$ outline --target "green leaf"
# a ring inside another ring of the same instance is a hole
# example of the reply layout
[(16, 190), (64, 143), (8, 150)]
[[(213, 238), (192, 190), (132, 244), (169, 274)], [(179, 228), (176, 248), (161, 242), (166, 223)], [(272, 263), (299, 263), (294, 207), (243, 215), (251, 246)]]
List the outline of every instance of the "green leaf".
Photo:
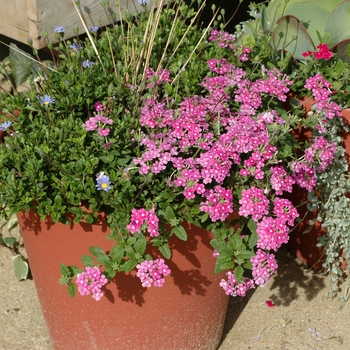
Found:
[(114, 271), (113, 268), (109, 267), (108, 267), (104, 270), (103, 274), (107, 277), (106, 278), (109, 280), (115, 277), (116, 273), (115, 269)]
[(85, 216), (85, 222), (89, 224), (92, 224), (94, 221), (94, 217), (92, 215), (88, 214)]
[(242, 277), (243, 277), (244, 269), (239, 265), (237, 265), (234, 270), (234, 274), (235, 278), (237, 281), (241, 281)]
[(135, 251), (142, 255), (145, 251), (147, 246), (147, 242), (145, 238), (143, 236), (139, 238), (134, 245)]
[(24, 280), (27, 278), (29, 270), (28, 263), (22, 259), (24, 258), (19, 254), (12, 258), (12, 260), (14, 267), (14, 273), (18, 280)]
[(89, 255), (83, 255), (81, 259), (81, 260), (85, 267), (86, 266), (93, 267), (95, 264), (93, 258)]
[(310, 37), (306, 30), (305, 26), (299, 20), (292, 16), (286, 16), (281, 18), (278, 22), (277, 28), (273, 31), (273, 42), (276, 49), (279, 50), (288, 51), (295, 59), (302, 60), (306, 59), (301, 54), (305, 52), (314, 50), (314, 46)]
[(73, 282), (69, 282), (68, 285), (68, 291), (70, 296), (73, 297), (75, 296), (76, 292), (76, 287), (74, 283)]
[(56, 195), (54, 201), (55, 207), (59, 209), (62, 207), (62, 197), (60, 195)]
[(254, 220), (250, 219), (249, 220), (247, 224), (248, 229), (253, 233), (256, 232), (257, 227), (257, 223)]
[(168, 206), (165, 211), (165, 219), (170, 223), (176, 219), (175, 214), (173, 210), (170, 206)]
[(99, 247), (93, 246), (92, 245), (89, 249), (90, 253), (96, 257), (97, 259), (99, 256), (103, 256), (106, 255), (103, 249)]
[(11, 218), (8, 222), (7, 227), (8, 231), (10, 231), (18, 225), (18, 221), (17, 216), (16, 218), (15, 216)]
[(170, 259), (171, 257), (171, 251), (168, 244), (166, 243), (162, 245), (159, 248), (159, 249), (161, 253), (166, 259)]
[(127, 240), (127, 244), (130, 246), (134, 245), (134, 243), (135, 243), (137, 239), (136, 237), (132, 236), (133, 237), (129, 237)]
[(4, 241), (7, 246), (11, 248), (14, 248), (12, 247), (16, 246), (17, 242), (15, 238), (13, 237), (6, 237), (5, 239), (4, 237)]
[(298, 3), (294, 4), (288, 8), (285, 14), (293, 16), (305, 25), (307, 32), (310, 36), (313, 43), (317, 46), (317, 44), (321, 42), (318, 38), (317, 32), (324, 34), (324, 26), (330, 14), (330, 10), (324, 8), (315, 3), (308, 3), (304, 1), (303, 3)]
[(171, 233), (175, 233), (175, 234), (179, 239), (183, 241), (187, 241), (187, 234), (185, 228), (181, 226), (177, 226), (172, 229)]
[(331, 37), (332, 41), (330, 47), (331, 47), (343, 41), (350, 39), (349, 17), (350, 9), (350, 1), (344, 1), (332, 11), (328, 18), (324, 29), (324, 33), (329, 33)]
[(15, 44), (11, 43), (10, 46), (10, 50), (9, 54), (10, 64), (14, 78), (16, 86), (18, 86), (22, 84), (29, 78), (31, 74), (36, 75), (34, 69), (39, 72), (40, 65), (30, 58), (34, 58), (31, 55), (22, 50), (18, 48)]
[(69, 269), (65, 264), (61, 263), (60, 266), (60, 271), (63, 276), (68, 277), (70, 276), (70, 271)]
[(239, 249), (242, 244), (242, 239), (238, 233), (236, 233), (231, 237), (229, 239), (230, 245), (229, 245), (231, 249)]
[(129, 271), (133, 270), (137, 264), (137, 260), (135, 259), (130, 259), (125, 262), (125, 263), (120, 266), (120, 271), (128, 272)]
[(119, 264), (121, 262), (124, 255), (124, 243), (120, 242), (122, 243), (118, 243), (118, 245), (114, 247), (113, 248), (110, 253), (110, 256), (113, 260), (114, 261)]
[(257, 233), (255, 232), (253, 232), (249, 237), (248, 245), (250, 249), (253, 249), (255, 247), (259, 237)]

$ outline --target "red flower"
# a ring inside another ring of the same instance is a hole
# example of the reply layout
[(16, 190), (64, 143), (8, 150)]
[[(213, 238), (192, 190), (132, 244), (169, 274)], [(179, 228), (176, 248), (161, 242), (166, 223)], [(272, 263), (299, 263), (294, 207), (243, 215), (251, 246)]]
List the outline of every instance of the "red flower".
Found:
[(333, 53), (329, 50), (328, 45), (329, 44), (324, 44), (320, 43), (317, 47), (318, 50), (314, 52), (310, 51), (309, 51), (302, 53), (303, 58), (304, 57), (307, 57), (311, 55), (314, 55), (315, 59), (318, 60), (324, 58), (325, 60), (329, 60), (333, 55)]
[(307, 57), (313, 54), (313, 52), (312, 51), (308, 51), (303, 53), (302, 54), (303, 57)]

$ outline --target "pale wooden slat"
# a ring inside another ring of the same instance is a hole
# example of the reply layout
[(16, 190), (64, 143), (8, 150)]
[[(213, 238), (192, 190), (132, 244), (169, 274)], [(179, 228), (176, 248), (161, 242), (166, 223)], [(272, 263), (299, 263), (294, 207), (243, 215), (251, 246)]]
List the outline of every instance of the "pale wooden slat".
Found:
[[(34, 47), (38, 49), (46, 46), (47, 43), (42, 36), (44, 29), (49, 33), (49, 39), (54, 42), (53, 29), (56, 25), (65, 27), (65, 38), (69, 38), (73, 36), (73, 27), (78, 26), (80, 34), (85, 32), (79, 17), (71, 0), (0, 0), (0, 33), (13, 39), (26, 43), (29, 38), (33, 40)], [(110, 24), (107, 16), (101, 4), (101, 0), (80, 0), (80, 7), (88, 27), (96, 26), (104, 26)], [(137, 0), (120, 0), (121, 8), (128, 8), (130, 12), (143, 11)], [(108, 12), (116, 14), (117, 21), (119, 18), (119, 12), (114, 0), (110, 0), (110, 4), (108, 7)]]
[(27, 0), (0, 0), (0, 34), (4, 35), (11, 38), (15, 39), (21, 42), (27, 42), (28, 36), (28, 27), (27, 4)]

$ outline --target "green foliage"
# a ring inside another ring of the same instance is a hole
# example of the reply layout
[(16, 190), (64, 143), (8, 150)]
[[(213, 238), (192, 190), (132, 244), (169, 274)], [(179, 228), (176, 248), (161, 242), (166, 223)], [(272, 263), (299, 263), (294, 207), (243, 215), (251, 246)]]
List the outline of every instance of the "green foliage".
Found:
[[(320, 42), (329, 44), (330, 48), (338, 52), (338, 56), (343, 60), (350, 61), (349, 55), (348, 57), (346, 50), (350, 42), (350, 31), (347, 25), (348, 21), (348, 15), (350, 8), (350, 1), (338, 0), (303, 0), (271, 0), (267, 6), (261, 5), (258, 10), (255, 4), (253, 13), (256, 18), (254, 21), (246, 23), (247, 30), (247, 34), (255, 36), (257, 31), (261, 30), (267, 35), (271, 35), (271, 43), (275, 50), (284, 51), (288, 51), (296, 60), (304, 60), (302, 53), (309, 51), (314, 51)], [(255, 15), (259, 12), (259, 17)]]
[[(157, 99), (170, 110), (186, 97), (204, 97), (205, 89), (200, 83), (214, 75), (208, 68), (207, 59), (226, 59), (236, 67), (244, 69), (247, 84), (262, 82), (271, 74), (278, 80), (282, 75), (273, 68), (292, 74), (294, 92), (304, 94), (305, 78), (321, 72), (338, 91), (332, 98), (344, 105), (348, 102), (345, 91), (349, 85), (350, 71), (348, 63), (335, 59), (326, 62), (314, 60), (300, 62), (293, 60), (315, 46), (300, 19), (285, 14), (286, 6), (272, 12), (278, 1), (272, 1), (268, 7), (262, 6), (260, 19), (245, 24), (245, 30), (237, 27), (235, 49), (224, 49), (209, 40), (208, 29), (197, 26), (197, 12), (181, 2), (170, 2), (159, 12), (147, 11), (134, 15), (124, 12), (122, 21), (86, 38), (62, 39), (57, 46), (47, 45), (55, 53), (52, 63), (54, 68), (43, 62), (39, 67), (11, 51), (10, 64), (16, 77), (17, 84), (32, 76), (31, 90), (10, 96), (2, 95), (2, 119), (12, 123), (0, 148), (0, 217), (8, 217), (22, 210), (34, 209), (43, 220), (49, 214), (55, 222), (71, 223), (66, 214), (74, 215), (73, 222), (95, 223), (98, 212), (106, 212), (110, 233), (106, 238), (112, 242), (109, 252), (94, 246), (81, 259), (83, 266), (101, 266), (107, 278), (111, 279), (119, 272), (129, 272), (156, 252), (168, 260), (172, 256), (170, 239), (188, 240), (187, 233), (182, 223), (186, 220), (213, 233), (212, 247), (218, 252), (215, 273), (231, 269), (238, 281), (243, 281), (245, 270), (252, 270), (251, 258), (256, 254), (258, 238), (256, 222), (244, 216), (232, 221), (231, 226), (224, 220), (211, 221), (208, 212), (203, 212), (201, 206), (206, 199), (198, 194), (192, 199), (185, 198), (181, 186), (173, 186), (172, 182), (180, 170), (166, 163), (162, 172), (141, 172), (137, 160), (144, 152), (156, 129), (144, 127), (140, 120), (141, 111), (149, 99)], [(270, 212), (276, 195), (268, 180), (271, 175), (270, 167), (281, 163), (290, 172), (292, 160), (298, 159), (309, 143), (297, 140), (290, 131), (303, 127), (314, 129), (323, 120), (316, 112), (303, 119), (303, 112), (293, 99), (286, 101), (263, 91), (261, 105), (251, 120), (261, 126), (260, 113), (273, 111), (281, 121), (267, 123), (264, 130), (275, 153), (264, 166), (264, 176), (260, 179), (252, 175), (240, 176), (242, 165), (251, 155), (249, 150), (237, 154), (238, 161), (229, 161), (229, 175), (221, 182), (209, 182), (205, 190), (210, 191), (218, 184), (232, 191), (234, 212), (239, 208), (242, 190), (255, 185), (269, 193)], [(337, 225), (344, 228), (337, 240), (344, 243), (340, 248), (348, 255), (345, 241), (350, 219), (338, 218), (336, 213), (344, 213), (349, 204), (341, 189), (347, 186), (346, 168), (341, 161), (342, 149), (337, 134), (343, 126), (328, 124), (335, 129), (329, 133), (329, 140), (338, 139), (338, 160), (329, 173), (319, 175), (321, 185), (309, 200), (311, 204), (321, 209), (320, 218), (331, 233)], [(157, 208), (159, 236), (150, 235), (145, 224), (136, 233), (128, 229), (132, 210), (141, 208), (150, 211)], [(109, 135), (103, 136), (84, 127), (91, 117), (100, 114), (95, 105), (97, 101), (113, 123)], [(221, 121), (222, 115), (213, 108), (205, 116), (208, 132), (205, 136), (219, 139), (226, 126)], [(67, 285), (71, 297), (77, 292), (73, 280), (81, 270), (77, 267), (61, 265), (60, 284)], [(222, 91), (230, 97), (220, 108), (231, 116), (239, 114), (241, 106), (235, 98), (233, 84)], [(147, 78), (151, 68), (157, 72), (168, 69), (173, 80), (158, 86), (156, 78)], [(195, 147), (183, 146), (187, 165), (206, 150), (196, 143)], [(322, 243), (330, 248), (330, 259), (336, 257), (338, 245), (327, 239)], [(19, 277), (25, 275), (25, 262), (17, 256), (16, 264)], [(106, 175), (110, 181), (110, 187), (99, 189), (96, 181)], [(250, 61), (243, 61), (238, 58), (246, 46), (250, 48)], [(12, 248), (17, 245), (16, 241), (1, 237), (0, 243)], [(324, 189), (329, 199), (327, 203), (317, 191)], [(309, 25), (325, 39), (327, 34), (318, 30), (316, 24)], [(339, 276), (337, 266), (328, 265), (334, 275)], [(326, 2), (322, 1), (322, 13), (330, 11)], [(292, 9), (295, 1), (289, 0), (288, 8)], [(244, 117), (250, 117), (249, 112), (245, 111)]]
[(14, 267), (14, 273), (18, 280), (23, 280), (27, 279), (29, 268), (28, 264), (23, 258), (21, 254), (18, 254), (12, 258), (12, 260)]

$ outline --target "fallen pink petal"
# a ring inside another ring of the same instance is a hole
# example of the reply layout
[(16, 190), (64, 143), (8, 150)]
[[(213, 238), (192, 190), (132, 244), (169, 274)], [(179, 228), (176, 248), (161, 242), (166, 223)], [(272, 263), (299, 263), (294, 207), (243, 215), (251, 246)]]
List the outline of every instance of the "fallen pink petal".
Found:
[(270, 300), (267, 300), (265, 301), (266, 305), (270, 308), (272, 308), (276, 305)]

